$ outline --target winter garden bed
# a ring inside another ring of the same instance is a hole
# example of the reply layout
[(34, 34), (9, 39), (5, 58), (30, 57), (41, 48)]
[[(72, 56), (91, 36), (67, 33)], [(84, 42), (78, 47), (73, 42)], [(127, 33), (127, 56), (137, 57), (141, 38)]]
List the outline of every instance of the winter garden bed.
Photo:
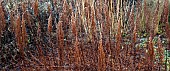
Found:
[(64, 71), (62, 70), (75, 71), (132, 71), (168, 71), (170, 66), (170, 27), (169, 20), (169, 5), (168, 0), (160, 1), (158, 0), (151, 3), (147, 0), (128, 0), (73, 0), (51, 0), (47, 1), (39, 0), (3, 0), (0, 5), (0, 37), (0, 70), (8, 71), (12, 70), (21, 71), (25, 70), (27, 71), (31, 70), (40, 71)]

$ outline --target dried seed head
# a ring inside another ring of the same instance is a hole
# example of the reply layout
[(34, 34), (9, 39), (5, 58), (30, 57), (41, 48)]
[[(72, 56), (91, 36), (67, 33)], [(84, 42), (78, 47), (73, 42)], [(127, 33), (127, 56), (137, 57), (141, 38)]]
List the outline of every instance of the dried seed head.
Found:
[(32, 18), (30, 13), (28, 12), (26, 12), (25, 15), (26, 17), (25, 18), (27, 22), (29, 27), (33, 26), (32, 25), (31, 22), (32, 24)]
[(63, 13), (66, 13), (69, 8), (68, 9), (68, 4), (66, 0), (64, 0), (63, 7)]
[(25, 12), (26, 10), (25, 4), (23, 2), (22, 4), (22, 11)]
[[(141, 11), (138, 11), (137, 14), (137, 16), (135, 24), (138, 31), (142, 31), (143, 30), (143, 26), (141, 22), (142, 22), (142, 18), (141, 20), (142, 15)], [(139, 10), (139, 9), (138, 8), (138, 10)]]
[(134, 19), (135, 21), (134, 16), (134, 6), (133, 4), (130, 14), (130, 19), (129, 21), (132, 31), (134, 27)]
[(64, 22), (60, 21), (59, 20), (57, 28), (58, 37), (59, 43), (60, 41), (62, 46), (63, 45), (64, 39), (64, 33), (62, 25), (63, 23)]
[[(15, 34), (16, 38), (18, 38), (20, 37), (21, 29), (21, 25), (20, 21), (21, 23), (20, 16), (17, 16), (16, 22), (15, 25)], [(16, 39), (18, 40), (20, 39)]]
[(96, 29), (95, 16), (95, 12), (94, 7), (91, 12), (93, 13), (91, 13), (92, 15), (91, 19), (92, 18), (91, 22), (93, 23), (91, 23), (92, 33), (93, 34), (95, 35), (96, 33)]
[(105, 56), (105, 54), (102, 43), (102, 37), (99, 42), (98, 53), (99, 53), (98, 60), (98, 71), (105, 71), (106, 69)]
[(85, 0), (84, 4), (84, 8), (87, 7), (89, 6), (87, 5), (89, 5), (87, 0)]
[(75, 18), (73, 13), (72, 12), (71, 22), (72, 28), (72, 32), (75, 37), (77, 32), (76, 27), (76, 23)]
[(159, 60), (161, 61), (159, 61), (161, 65), (163, 62), (164, 54), (164, 50), (162, 45), (160, 37), (158, 39), (158, 46), (157, 50), (159, 55)]
[(164, 22), (163, 20), (164, 24), (168, 19), (169, 11), (169, 0), (165, 0), (164, 3), (164, 11), (163, 9), (164, 16), (164, 20), (163, 18)]
[(156, 8), (154, 13), (152, 25), (153, 26), (151, 30), (153, 31), (153, 35), (155, 35), (158, 31), (159, 19), (158, 15), (159, 17), (159, 7), (160, 3), (159, 5), (159, 0), (158, 0)]
[(87, 7), (84, 8), (85, 12), (85, 16), (88, 21), (89, 19), (89, 8)]
[(108, 37), (106, 40), (106, 46), (108, 54), (111, 55), (111, 42)]
[[(0, 3), (0, 13), (1, 11), (0, 16), (1, 16), (0, 21), (1, 24), (0, 25), (1, 28), (0, 29), (1, 29), (0, 32), (2, 32), (4, 29), (6, 25), (5, 20), (5, 14), (2, 6), (1, 5)], [(1, 34), (2, 33), (0, 33), (0, 34)]]
[(22, 15), (22, 39), (23, 47), (26, 47), (27, 40), (27, 36), (25, 23), (24, 15)]
[(120, 51), (121, 47), (121, 23), (119, 18), (118, 23), (118, 27), (116, 37), (116, 53), (117, 51), (116, 56), (119, 56)]
[(19, 52), (20, 52), (23, 57), (24, 55), (24, 48), (22, 46), (22, 34), (21, 29), (22, 31), (21, 26), (21, 20), (20, 15), (18, 15), (16, 21), (15, 34), (17, 45), (18, 49), (19, 47)]
[(101, 17), (98, 7), (95, 11), (96, 20), (99, 20)]
[(169, 15), (169, 3), (168, 5), (169, 1), (170, 0), (165, 0), (164, 3), (163, 17), (163, 21), (165, 24), (165, 29), (166, 35), (168, 38), (168, 48), (166, 49), (170, 50), (170, 27), (168, 19)]
[(36, 0), (34, 3), (33, 10), (34, 8), (34, 13), (37, 18), (38, 14), (38, 0)]
[(107, 37), (110, 33), (111, 24), (110, 17), (109, 13), (110, 15), (110, 13), (108, 9), (108, 7), (109, 6), (105, 5), (105, 15), (106, 19), (105, 17), (106, 21), (106, 30), (105, 28), (106, 32)]
[(78, 38), (76, 35), (76, 40), (74, 45), (75, 49), (75, 63), (77, 67), (78, 67), (78, 66), (80, 63), (80, 53), (78, 45), (79, 45)]
[(38, 24), (37, 35), (40, 36), (41, 32), (41, 27), (39, 21)]
[(154, 49), (152, 39), (152, 35), (150, 35), (149, 40), (148, 50), (149, 54), (149, 59), (151, 66), (153, 64), (154, 56)]
[(48, 19), (48, 32), (51, 33), (52, 31), (52, 16), (51, 13)]
[(71, 3), (69, 3), (69, 7), (68, 14), (71, 15), (73, 11), (73, 8)]
[(11, 23), (10, 28), (12, 32), (16, 31), (14, 30), (15, 26), (14, 28), (15, 25), (14, 24), (15, 20), (14, 22), (14, 15), (13, 17), (14, 13), (12, 10), (10, 13), (10, 25)]
[(62, 21), (59, 21), (57, 26), (58, 40), (59, 54), (59, 56), (60, 60), (59, 65), (63, 65), (63, 61), (64, 57), (63, 52), (64, 48), (63, 50), (64, 46), (64, 32), (62, 26)]
[(50, 4), (48, 4), (48, 13), (51, 14), (52, 14), (52, 10), (51, 9)]
[(137, 35), (136, 34), (138, 33), (136, 32), (137, 30), (136, 26), (137, 28), (136, 23), (133, 31), (133, 43), (136, 43), (136, 39)]

